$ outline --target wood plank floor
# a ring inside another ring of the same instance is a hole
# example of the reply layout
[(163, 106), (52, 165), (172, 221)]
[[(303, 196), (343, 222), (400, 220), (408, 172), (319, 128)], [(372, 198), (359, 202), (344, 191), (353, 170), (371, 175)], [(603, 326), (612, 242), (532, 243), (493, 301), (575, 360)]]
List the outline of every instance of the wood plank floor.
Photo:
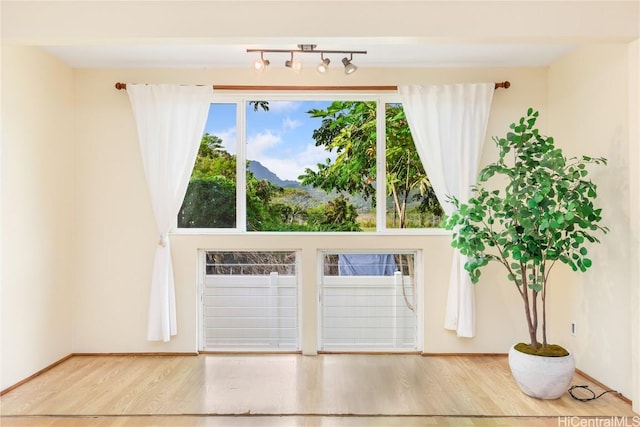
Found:
[[(10, 426), (333, 426), (428, 426), (432, 425), (509, 426), (569, 426), (574, 417), (627, 417), (629, 423), (640, 419), (627, 403), (610, 393), (595, 401), (583, 402), (572, 399), (568, 393), (558, 400), (546, 401), (527, 397), (518, 389), (509, 372), (505, 356), (460, 356), (422, 357), (418, 355), (330, 355), (308, 356), (287, 354), (279, 355), (122, 356), (75, 356), (0, 398), (1, 426)], [(572, 384), (587, 385), (598, 394), (603, 390), (577, 374)]]

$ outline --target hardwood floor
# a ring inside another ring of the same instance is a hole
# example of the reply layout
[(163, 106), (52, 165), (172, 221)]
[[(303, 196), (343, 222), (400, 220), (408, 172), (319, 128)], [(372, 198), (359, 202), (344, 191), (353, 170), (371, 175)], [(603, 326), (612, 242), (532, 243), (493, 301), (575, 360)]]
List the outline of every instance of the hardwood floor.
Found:
[[(190, 416), (169, 416), (165, 415), (140, 417), (122, 416), (78, 417), (14, 417), (2, 419), (2, 425), (9, 427), (126, 427), (315, 427), (412, 427), (435, 426), (516, 427), (598, 426), (613, 425), (628, 427), (635, 426), (631, 418), (626, 421), (622, 418), (617, 418), (618, 422), (614, 421), (608, 424), (604, 421), (597, 425), (597, 418), (586, 419), (576, 417), (562, 421), (555, 417), (444, 417), (440, 416), (378, 417), (292, 416), (208, 416), (204, 415)], [(589, 425), (591, 419), (595, 420)]]
[[(527, 397), (518, 389), (509, 372), (505, 356), (460, 356), (422, 357), (418, 355), (349, 355), (337, 354), (313, 356), (279, 355), (122, 356), (76, 356), (0, 397), (1, 426), (344, 426), (428, 426), (432, 425), (507, 426), (574, 426), (575, 417), (624, 417), (632, 425), (640, 425), (640, 417), (632, 411), (630, 405), (611, 393), (591, 402), (579, 402), (566, 394), (558, 400), (545, 401)], [(599, 394), (602, 390), (577, 374), (572, 384), (587, 384)]]

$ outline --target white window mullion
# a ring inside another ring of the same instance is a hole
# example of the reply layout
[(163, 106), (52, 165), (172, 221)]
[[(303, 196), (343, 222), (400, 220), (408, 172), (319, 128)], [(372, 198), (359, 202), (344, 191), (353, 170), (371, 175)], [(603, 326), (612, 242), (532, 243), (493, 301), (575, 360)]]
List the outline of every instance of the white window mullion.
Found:
[(246, 137), (246, 100), (243, 99), (236, 104), (237, 108), (237, 123), (236, 127), (237, 139), (236, 176), (236, 228), (240, 231), (246, 231), (247, 215), (246, 191), (247, 187), (246, 176), (246, 148), (247, 144)]
[(385, 102), (379, 98), (377, 99), (376, 116), (376, 195), (376, 231), (379, 232), (386, 230), (386, 119)]

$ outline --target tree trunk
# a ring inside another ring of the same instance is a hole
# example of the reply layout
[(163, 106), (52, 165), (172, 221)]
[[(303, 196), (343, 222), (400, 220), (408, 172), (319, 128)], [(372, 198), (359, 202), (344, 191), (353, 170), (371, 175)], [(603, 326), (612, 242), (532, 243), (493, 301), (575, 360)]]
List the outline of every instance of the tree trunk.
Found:
[[(537, 340), (537, 325), (534, 324), (532, 317), (531, 306), (529, 298), (528, 286), (527, 282), (526, 269), (525, 265), (521, 265), (522, 289), (521, 293), (524, 303), (525, 314), (527, 321), (528, 329), (530, 337), (530, 344), (532, 348), (536, 349), (540, 346)], [(535, 295), (533, 303), (535, 304)]]
[(547, 346), (546, 321), (546, 279), (543, 279), (542, 288), (542, 293), (541, 297), (542, 301), (542, 346), (545, 347)]
[(532, 315), (532, 323), (534, 330), (536, 334), (536, 343), (537, 341), (538, 317), (538, 292), (532, 290), (531, 293)]
[(402, 217), (401, 206), (397, 190), (395, 184), (393, 184), (392, 187), (392, 194), (394, 202), (395, 210), (395, 212), (401, 220)]

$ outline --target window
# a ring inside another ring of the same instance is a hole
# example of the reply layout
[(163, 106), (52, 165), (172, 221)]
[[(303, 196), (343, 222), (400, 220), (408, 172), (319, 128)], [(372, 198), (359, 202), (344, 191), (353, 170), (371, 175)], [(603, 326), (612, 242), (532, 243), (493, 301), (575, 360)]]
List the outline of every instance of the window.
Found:
[(217, 103), (211, 105), (206, 129), (202, 139), (183, 204), (178, 215), (178, 228), (218, 228), (223, 229), (236, 228), (237, 220), (237, 177), (236, 105), (232, 103)]
[(443, 211), (432, 189), (415, 146), (401, 103), (385, 103), (385, 141), (386, 187), (387, 191), (386, 206), (386, 227), (392, 229), (419, 228), (437, 227), (442, 218)]
[(414, 253), (362, 253), (328, 252), (323, 254), (323, 272), (320, 285), (321, 293), (321, 328), (319, 349), (327, 351), (369, 351), (373, 350), (386, 351), (404, 351), (417, 349), (417, 302)]
[[(377, 98), (349, 95), (314, 98), (309, 95), (260, 94), (250, 97), (228, 97), (212, 105), (205, 133), (178, 220), (178, 228), (215, 229), (233, 229), (239, 231), (381, 231), (389, 229), (438, 227), (442, 213), (416, 151), (401, 103), (381, 97)], [(382, 177), (378, 171), (386, 171)]]
[(225, 251), (204, 251), (205, 267), (202, 294), (202, 350), (242, 350), (289, 351), (298, 349), (297, 265), (295, 252)]
[[(246, 183), (247, 187), (246, 196), (247, 216), (246, 227), (247, 231), (357, 231), (360, 227), (356, 220), (360, 214), (365, 215), (371, 212), (371, 202), (350, 193), (333, 181), (321, 175), (328, 160), (334, 165), (342, 153), (328, 150), (326, 146), (336, 140), (336, 130), (329, 127), (335, 122), (327, 118), (336, 102), (328, 101), (288, 101), (270, 100), (258, 107), (250, 102), (246, 102), (246, 152), (247, 164)], [(375, 140), (370, 144), (375, 150)]]

